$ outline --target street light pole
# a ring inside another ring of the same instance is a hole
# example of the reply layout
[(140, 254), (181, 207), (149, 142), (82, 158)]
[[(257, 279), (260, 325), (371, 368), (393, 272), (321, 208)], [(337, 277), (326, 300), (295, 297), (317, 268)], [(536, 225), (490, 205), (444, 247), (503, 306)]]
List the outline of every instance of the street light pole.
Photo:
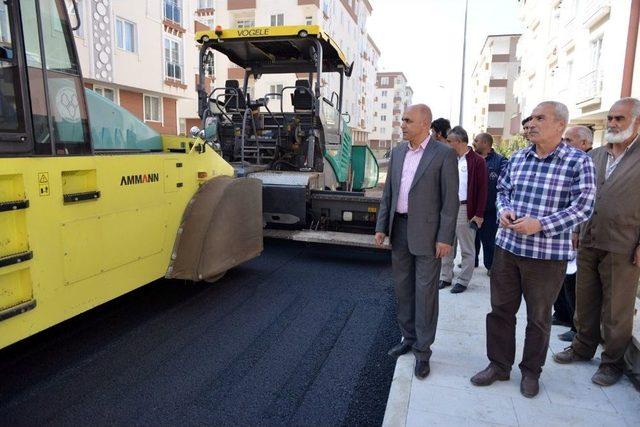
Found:
[(460, 104), (459, 109), (459, 124), (462, 125), (463, 119), (463, 108), (464, 96), (465, 74), (466, 50), (467, 19), (468, 5), (468, 0), (465, 0), (465, 9), (463, 41), (462, 61), (461, 80)]

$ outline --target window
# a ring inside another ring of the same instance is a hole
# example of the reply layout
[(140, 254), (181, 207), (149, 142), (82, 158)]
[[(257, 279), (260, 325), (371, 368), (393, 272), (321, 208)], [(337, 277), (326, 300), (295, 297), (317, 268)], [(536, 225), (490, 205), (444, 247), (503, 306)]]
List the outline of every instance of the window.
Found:
[(199, 0), (198, 3), (199, 10), (200, 9), (210, 9), (214, 7), (213, 4), (213, 0)]
[(116, 91), (114, 89), (110, 88), (102, 87), (98, 86), (94, 86), (93, 90), (97, 93), (115, 103), (117, 103)]
[(168, 38), (165, 38), (164, 43), (165, 73), (165, 77), (177, 80), (182, 81), (181, 45), (180, 41)]
[(602, 49), (602, 44), (603, 38), (599, 37), (591, 41), (590, 46), (591, 62), (592, 66), (592, 70), (598, 70), (599, 68)]
[(284, 24), (284, 14), (282, 13), (278, 14), (271, 15), (271, 26), (283, 26)]
[(389, 83), (389, 77), (381, 77), (381, 81), (380, 84), (383, 85), (388, 85)]
[(144, 120), (146, 121), (161, 122), (161, 100), (159, 97), (144, 95)]
[(0, 2), (0, 83), (0, 125), (0, 133), (25, 133), (25, 126), (20, 95), (19, 73), (12, 43), (11, 24), (8, 7), (4, 2)]
[(210, 28), (212, 29), (215, 28), (215, 19), (211, 18), (213, 19), (207, 19), (206, 21), (206, 25)]
[(385, 103), (381, 103), (381, 107), (382, 109), (386, 109), (387, 108), (387, 104)]
[(386, 122), (387, 117), (386, 119), (386, 115), (381, 115), (380, 118), (380, 120), (384, 122), (385, 120)]
[(255, 27), (255, 19), (251, 18), (240, 18), (236, 20), (236, 28), (240, 28)]
[(305, 19), (305, 24), (308, 25), (312, 25), (313, 23), (313, 17), (311, 16), (306, 16)]
[[(274, 85), (270, 85), (270, 89), (269, 92), (272, 93), (280, 93), (281, 95), (283, 88), (283, 84), (276, 84)], [(281, 97), (271, 96), (269, 98), (274, 99), (278, 99)]]
[(180, 0), (164, 0), (164, 16), (166, 20), (172, 21), (178, 24), (181, 24), (181, 15), (182, 13)]
[(134, 53), (136, 50), (136, 28), (135, 24), (129, 21), (125, 20), (121, 18), (116, 18), (116, 44), (119, 49), (125, 50)]
[(388, 93), (386, 90), (383, 90), (381, 95), (382, 97), (386, 97)]

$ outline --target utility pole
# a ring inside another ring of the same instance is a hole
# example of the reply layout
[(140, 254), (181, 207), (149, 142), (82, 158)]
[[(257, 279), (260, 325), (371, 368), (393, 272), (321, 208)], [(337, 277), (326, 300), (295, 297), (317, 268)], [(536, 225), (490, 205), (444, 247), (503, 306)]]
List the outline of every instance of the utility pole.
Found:
[(468, 4), (468, 0), (465, 0), (464, 30), (463, 37), (462, 65), (461, 76), (460, 106), (459, 109), (459, 125), (462, 125), (463, 119), (463, 108), (464, 96), (465, 74), (466, 48), (467, 21)]

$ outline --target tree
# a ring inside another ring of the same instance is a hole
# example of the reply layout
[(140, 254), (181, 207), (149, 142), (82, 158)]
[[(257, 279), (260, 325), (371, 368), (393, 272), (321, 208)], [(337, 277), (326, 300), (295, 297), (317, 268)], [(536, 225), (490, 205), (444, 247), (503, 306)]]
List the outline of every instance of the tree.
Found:
[(504, 156), (508, 158), (515, 152), (523, 148), (524, 148), (530, 144), (523, 136), (519, 134), (510, 139), (502, 141), (495, 146), (495, 151)]

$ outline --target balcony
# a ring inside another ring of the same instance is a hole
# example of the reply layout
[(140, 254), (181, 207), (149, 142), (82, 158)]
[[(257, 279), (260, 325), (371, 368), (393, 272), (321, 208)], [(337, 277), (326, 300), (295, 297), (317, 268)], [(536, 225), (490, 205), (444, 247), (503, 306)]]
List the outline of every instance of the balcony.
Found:
[(396, 96), (393, 98), (393, 102), (402, 102), (402, 98), (398, 96)]
[(578, 84), (578, 92), (576, 98), (576, 106), (579, 108), (584, 108), (601, 103), (602, 83), (603, 79), (601, 70), (593, 70), (579, 79)]
[(610, 0), (587, 0), (586, 4), (582, 4), (581, 7), (583, 11), (582, 19), (583, 25), (587, 28), (591, 28), (605, 18), (609, 16), (611, 11)]
[(228, 0), (227, 5), (227, 10), (234, 10), (251, 9), (255, 9), (256, 7), (256, 0)]

